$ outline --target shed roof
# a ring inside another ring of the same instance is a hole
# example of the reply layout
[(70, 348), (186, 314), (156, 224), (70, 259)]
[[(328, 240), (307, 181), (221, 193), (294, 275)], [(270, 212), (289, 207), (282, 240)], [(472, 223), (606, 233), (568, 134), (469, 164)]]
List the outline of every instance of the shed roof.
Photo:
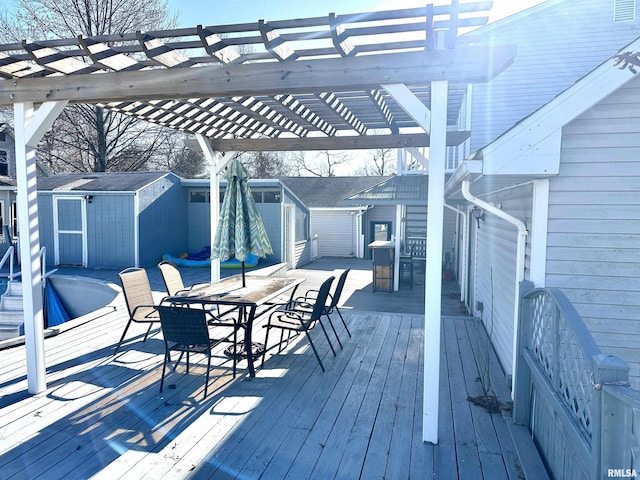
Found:
[(348, 206), (343, 200), (355, 193), (379, 183), (389, 178), (386, 176), (356, 176), (340, 177), (334, 176), (332, 177), (284, 177), (280, 178), (281, 182), (301, 201), (309, 208), (338, 208)]
[(149, 172), (137, 171), (135, 172), (68, 173), (57, 174), (49, 177), (43, 177), (38, 179), (38, 191), (62, 191), (85, 192), (134, 192), (167, 175), (173, 175), (168, 172)]
[(392, 177), (378, 184), (372, 186), (354, 194), (345, 199), (345, 203), (351, 205), (357, 204), (378, 205), (395, 205), (399, 204), (414, 205), (427, 205), (428, 181), (428, 175), (420, 174), (413, 175), (402, 175)]

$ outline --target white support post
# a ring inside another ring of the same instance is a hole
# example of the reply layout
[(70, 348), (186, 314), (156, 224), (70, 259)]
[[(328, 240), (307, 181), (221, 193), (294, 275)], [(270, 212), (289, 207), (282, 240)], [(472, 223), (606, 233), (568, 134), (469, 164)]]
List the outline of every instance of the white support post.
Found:
[[(212, 249), (219, 220), (220, 204), (219, 175), (230, 159), (220, 162), (220, 154), (213, 150), (207, 138), (201, 134), (197, 134), (196, 137), (209, 166), (210, 188), (210, 246)], [(220, 262), (219, 258), (211, 258), (211, 282), (214, 283), (220, 280)]]
[(546, 286), (546, 260), (548, 225), (548, 221), (549, 179), (537, 179), (533, 181), (533, 195), (532, 218), (530, 233), (530, 246), (531, 250), (530, 269), (530, 276), (529, 280), (538, 288)]
[[(431, 111), (404, 85), (382, 85), (399, 104), (430, 136), (430, 154), (428, 184), (427, 240), (426, 257), (424, 352), (423, 438), (423, 442), (438, 443), (438, 424), (440, 369), (441, 294), (444, 210), (444, 189), (445, 179), (448, 81), (433, 81), (431, 85)], [(435, 394), (432, 386), (437, 386)]]
[(23, 287), (23, 301), (28, 393), (37, 394), (46, 389), (46, 379), (44, 341), (44, 323), (42, 278), (40, 260), (40, 250), (37, 189), (37, 172), (35, 148), (46, 131), (65, 106), (66, 102), (44, 103), (36, 110), (32, 103), (14, 103), (16, 172), (17, 188), (17, 213), (20, 230), (19, 245), (22, 262), (21, 274)]
[(448, 94), (448, 81), (433, 81), (431, 85), (431, 117), (430, 154), (428, 182), (427, 244), (426, 249), (425, 316), (424, 353), (423, 437), (423, 441), (436, 444), (438, 440), (438, 427), (439, 395), (433, 393), (431, 386), (440, 386), (441, 299), (443, 243), (445, 169), (446, 159), (446, 134)]
[(394, 277), (393, 291), (399, 291), (400, 276), (399, 261), (401, 252), (402, 222), (402, 205), (398, 204), (396, 207), (396, 213), (394, 241), (395, 250), (394, 263)]

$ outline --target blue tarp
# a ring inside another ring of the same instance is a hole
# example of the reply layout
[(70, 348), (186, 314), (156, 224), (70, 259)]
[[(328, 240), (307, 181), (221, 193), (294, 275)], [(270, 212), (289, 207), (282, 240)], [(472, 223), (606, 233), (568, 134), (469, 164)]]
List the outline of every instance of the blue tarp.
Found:
[(66, 311), (52, 285), (49, 279), (48, 281), (47, 279), (45, 289), (45, 325), (47, 328), (58, 325), (70, 320), (70, 316)]

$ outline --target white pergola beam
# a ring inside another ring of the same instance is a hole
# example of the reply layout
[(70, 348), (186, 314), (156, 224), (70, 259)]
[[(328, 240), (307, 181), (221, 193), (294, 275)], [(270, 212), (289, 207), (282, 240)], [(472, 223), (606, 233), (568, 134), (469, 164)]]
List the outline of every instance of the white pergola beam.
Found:
[(428, 171), (429, 167), (429, 159), (425, 156), (418, 149), (414, 147), (411, 147), (406, 149), (411, 155), (413, 158), (417, 159), (420, 164)]
[[(431, 130), (431, 112), (419, 99), (416, 103), (417, 98), (405, 84), (389, 84), (387, 85), (383, 85), (384, 88), (405, 111), (424, 129), (427, 134), (430, 134)], [(431, 94), (433, 99), (433, 91)]]

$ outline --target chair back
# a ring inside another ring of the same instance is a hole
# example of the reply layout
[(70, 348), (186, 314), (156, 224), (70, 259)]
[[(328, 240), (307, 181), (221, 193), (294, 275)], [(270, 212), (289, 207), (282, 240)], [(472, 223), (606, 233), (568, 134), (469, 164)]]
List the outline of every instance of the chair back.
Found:
[(142, 268), (131, 267), (119, 272), (119, 276), (122, 286), (127, 306), (130, 316), (134, 314), (135, 309), (141, 306), (149, 306), (154, 305), (154, 300), (146, 271)]
[(171, 296), (176, 295), (180, 291), (185, 289), (181, 275), (174, 263), (166, 261), (163, 261), (158, 264), (165, 286), (168, 295)]
[(325, 310), (326, 306), (326, 302), (329, 295), (329, 291), (332, 283), (335, 278), (336, 277), (332, 276), (325, 280), (322, 284), (319, 289), (309, 322), (313, 322), (319, 319), (323, 314)]
[(201, 309), (195, 309), (171, 306), (161, 306), (156, 308), (159, 313), (162, 331), (165, 342), (171, 342), (193, 346), (198, 345), (204, 345), (208, 346), (210, 343), (205, 311)]
[(333, 294), (329, 308), (331, 310), (336, 307), (338, 303), (344, 287), (348, 273), (349, 273), (350, 269), (346, 269), (340, 276), (335, 290)]

